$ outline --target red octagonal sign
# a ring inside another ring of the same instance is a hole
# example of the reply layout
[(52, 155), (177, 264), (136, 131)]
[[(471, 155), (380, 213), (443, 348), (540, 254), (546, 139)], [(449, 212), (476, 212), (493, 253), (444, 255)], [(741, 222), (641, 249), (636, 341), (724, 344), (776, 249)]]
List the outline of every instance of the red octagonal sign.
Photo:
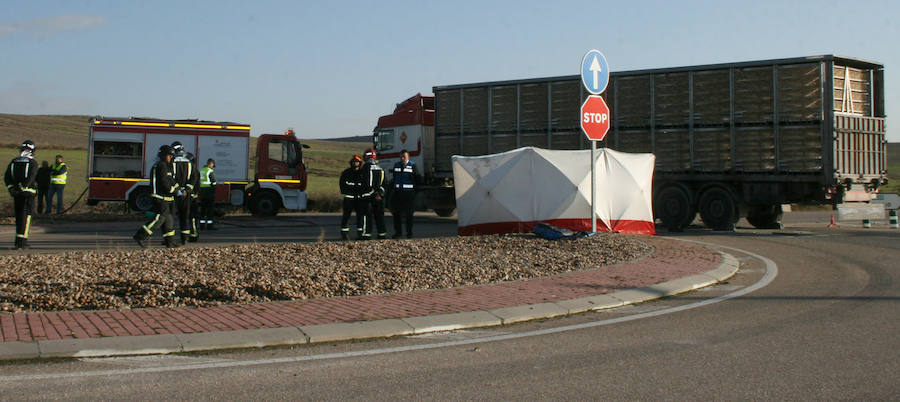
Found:
[(609, 109), (604, 99), (600, 96), (591, 95), (586, 99), (581, 108), (581, 127), (588, 139), (595, 141), (602, 141), (609, 130), (610, 124), (610, 114)]

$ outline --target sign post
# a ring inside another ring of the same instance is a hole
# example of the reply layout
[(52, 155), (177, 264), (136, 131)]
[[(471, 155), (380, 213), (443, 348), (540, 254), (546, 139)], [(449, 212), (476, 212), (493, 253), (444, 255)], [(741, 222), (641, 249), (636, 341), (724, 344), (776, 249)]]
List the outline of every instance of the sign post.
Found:
[(584, 87), (591, 93), (582, 105), (580, 118), (582, 130), (591, 142), (590, 162), (591, 166), (591, 212), (590, 216), (592, 232), (596, 232), (596, 214), (595, 207), (596, 191), (595, 174), (596, 142), (603, 140), (609, 129), (610, 122), (610, 115), (608, 106), (603, 98), (599, 94), (606, 90), (609, 80), (609, 67), (605, 57), (599, 50), (591, 49), (583, 56), (581, 67), (581, 76)]

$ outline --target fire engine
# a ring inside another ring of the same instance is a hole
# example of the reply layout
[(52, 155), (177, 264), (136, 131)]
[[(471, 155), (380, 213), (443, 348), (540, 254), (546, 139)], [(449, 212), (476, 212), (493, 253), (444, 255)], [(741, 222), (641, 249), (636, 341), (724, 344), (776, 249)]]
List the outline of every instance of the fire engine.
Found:
[(134, 211), (148, 211), (153, 205), (148, 177), (160, 147), (178, 141), (183, 144), (185, 151), (194, 155), (198, 170), (210, 158), (215, 160), (216, 190), (216, 203), (246, 208), (257, 216), (275, 216), (281, 208), (289, 210), (305, 210), (307, 205), (307, 174), (302, 152), (308, 146), (300, 143), (291, 129), (283, 134), (263, 134), (257, 140), (254, 176), (250, 179), (250, 125), (237, 123), (196, 120), (168, 120), (144, 118), (113, 118), (96, 116), (90, 123), (88, 155), (88, 186), (87, 203), (94, 206), (101, 201), (125, 201)]

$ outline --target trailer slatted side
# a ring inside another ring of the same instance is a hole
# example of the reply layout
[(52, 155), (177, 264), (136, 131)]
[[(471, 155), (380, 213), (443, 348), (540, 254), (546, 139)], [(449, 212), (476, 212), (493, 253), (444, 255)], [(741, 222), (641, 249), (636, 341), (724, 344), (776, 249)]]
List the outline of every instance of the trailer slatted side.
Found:
[[(867, 182), (882, 177), (885, 167), (883, 101), (883, 67), (879, 64), (834, 56), (812, 57), (640, 71), (613, 72), (604, 96), (611, 111), (611, 128), (606, 140), (597, 145), (628, 152), (651, 152), (657, 154), (657, 172), (690, 175), (705, 181), (704, 174), (738, 178), (750, 175), (794, 175), (793, 180), (804, 180), (828, 187), (845, 178)], [(435, 172), (438, 176), (451, 174), (451, 155), (479, 155), (501, 152), (528, 145), (552, 149), (584, 149), (589, 147), (579, 128), (579, 107), (588, 94), (581, 87), (578, 75), (527, 80), (436, 87)]]

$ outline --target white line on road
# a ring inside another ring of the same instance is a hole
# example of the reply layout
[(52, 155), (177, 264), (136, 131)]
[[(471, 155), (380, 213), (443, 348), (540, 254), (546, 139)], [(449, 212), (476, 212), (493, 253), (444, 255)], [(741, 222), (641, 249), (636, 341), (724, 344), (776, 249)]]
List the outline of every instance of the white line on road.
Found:
[(80, 378), (102, 376), (125, 376), (140, 374), (182, 371), (189, 370), (231, 368), (312, 361), (371, 356), (393, 353), (424, 350), (517, 339), (558, 333), (621, 323), (694, 309), (745, 295), (764, 287), (773, 281), (779, 272), (777, 266), (772, 260), (757, 254), (736, 248), (697, 241), (678, 239), (717, 248), (727, 249), (750, 255), (764, 262), (766, 266), (766, 272), (760, 280), (747, 287), (725, 295), (685, 305), (616, 318), (518, 333), (496, 335), (478, 338), (414, 345), (314, 355), (239, 361), (221, 361), (165, 367), (152, 367), (91, 371), (72, 373), (37, 374), (0, 376), (1, 382)]

